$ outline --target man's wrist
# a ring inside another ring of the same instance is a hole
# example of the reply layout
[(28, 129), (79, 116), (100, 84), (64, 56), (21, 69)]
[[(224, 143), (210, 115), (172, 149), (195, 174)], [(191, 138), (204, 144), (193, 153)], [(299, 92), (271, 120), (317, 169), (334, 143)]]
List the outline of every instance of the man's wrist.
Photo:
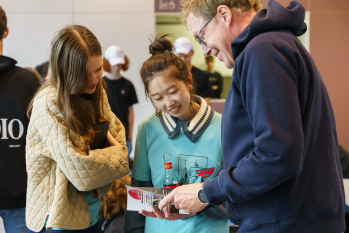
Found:
[(207, 200), (203, 190), (203, 185), (202, 185), (198, 192), (198, 199), (200, 202), (201, 203), (205, 205), (209, 205), (209, 202)]

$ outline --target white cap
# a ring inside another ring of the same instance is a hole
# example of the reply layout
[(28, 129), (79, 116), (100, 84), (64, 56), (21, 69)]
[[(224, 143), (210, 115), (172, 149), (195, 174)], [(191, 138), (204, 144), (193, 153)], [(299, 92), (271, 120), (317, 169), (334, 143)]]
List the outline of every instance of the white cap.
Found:
[(175, 53), (176, 54), (187, 54), (191, 51), (193, 50), (193, 46), (190, 40), (186, 37), (180, 37), (176, 39), (174, 43)]
[(125, 64), (125, 55), (121, 48), (115, 45), (110, 45), (105, 52), (104, 56), (108, 61), (111, 66), (114, 66), (120, 64)]

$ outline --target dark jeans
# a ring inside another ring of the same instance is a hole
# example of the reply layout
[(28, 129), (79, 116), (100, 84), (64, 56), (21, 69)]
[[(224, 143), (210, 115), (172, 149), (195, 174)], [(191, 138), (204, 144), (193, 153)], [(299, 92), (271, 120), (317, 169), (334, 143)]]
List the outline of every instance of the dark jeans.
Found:
[[(86, 229), (80, 230), (49, 230), (49, 231), (44, 228), (38, 233), (100, 233), (101, 231), (100, 223), (98, 221), (96, 224)], [(37, 233), (30, 230), (29, 232), (32, 233)]]
[(6, 233), (24, 233), (28, 232), (28, 228), (26, 227), (25, 218), (25, 207), (23, 208), (4, 210), (0, 210), (0, 218), (2, 218), (5, 230)]

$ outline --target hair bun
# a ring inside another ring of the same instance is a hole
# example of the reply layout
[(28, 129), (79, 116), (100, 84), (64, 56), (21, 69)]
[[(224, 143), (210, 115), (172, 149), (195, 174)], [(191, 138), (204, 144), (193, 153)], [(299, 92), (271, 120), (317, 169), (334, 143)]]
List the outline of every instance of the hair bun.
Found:
[(153, 56), (157, 54), (163, 53), (168, 54), (172, 53), (173, 49), (173, 47), (172, 42), (165, 38), (169, 35), (167, 34), (164, 35), (161, 35), (156, 37), (154, 41), (149, 45), (149, 53), (153, 55)]

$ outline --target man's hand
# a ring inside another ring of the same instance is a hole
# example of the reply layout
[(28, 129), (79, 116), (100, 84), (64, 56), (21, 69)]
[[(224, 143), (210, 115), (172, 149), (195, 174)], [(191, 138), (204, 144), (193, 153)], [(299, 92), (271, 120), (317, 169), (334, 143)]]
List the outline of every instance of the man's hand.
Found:
[(158, 209), (153, 206), (152, 207), (153, 212), (149, 212), (144, 210), (139, 211), (139, 213), (145, 216), (156, 218), (159, 218), (168, 220), (172, 221), (173, 220), (177, 220), (179, 219), (189, 217), (194, 215), (190, 214), (184, 214), (170, 213), (168, 209), (168, 208), (167, 204), (163, 209), (164, 212), (159, 211)]
[(179, 208), (190, 214), (194, 214), (202, 210), (206, 207), (206, 205), (201, 203), (198, 199), (198, 192), (200, 189), (202, 185), (202, 183), (195, 183), (193, 184), (192, 184), (180, 186), (175, 189), (163, 199), (161, 201), (159, 204), (159, 208), (162, 209), (169, 203), (173, 201), (176, 208), (178, 207)]

